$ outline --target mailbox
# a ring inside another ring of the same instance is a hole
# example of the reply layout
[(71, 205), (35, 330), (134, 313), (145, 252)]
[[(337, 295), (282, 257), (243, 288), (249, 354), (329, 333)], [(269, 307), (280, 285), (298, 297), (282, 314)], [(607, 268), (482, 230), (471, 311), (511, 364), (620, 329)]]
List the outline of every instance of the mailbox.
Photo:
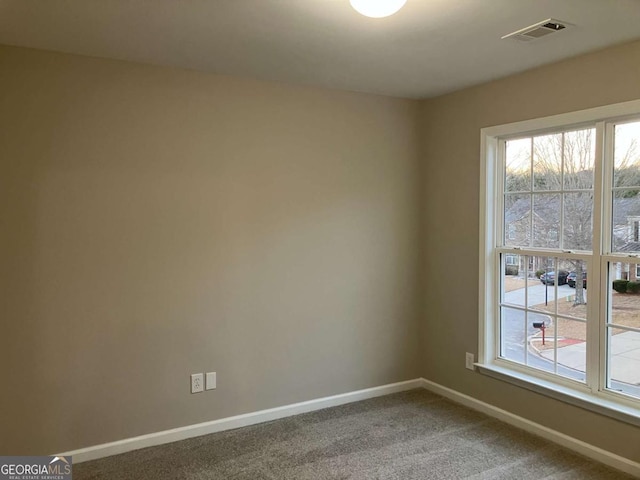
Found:
[(534, 328), (537, 328), (541, 330), (542, 334), (542, 345), (545, 345), (545, 332), (546, 326), (544, 322), (533, 322), (532, 324)]

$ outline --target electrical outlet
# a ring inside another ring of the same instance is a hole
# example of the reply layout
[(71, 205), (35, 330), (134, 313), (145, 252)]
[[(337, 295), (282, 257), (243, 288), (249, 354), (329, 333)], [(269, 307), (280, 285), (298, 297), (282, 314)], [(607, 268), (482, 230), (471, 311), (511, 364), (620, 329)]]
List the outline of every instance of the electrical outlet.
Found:
[(475, 362), (474, 354), (472, 353), (467, 352), (466, 355), (465, 362), (465, 366), (466, 368), (471, 370), (475, 370), (474, 362)]
[(206, 375), (206, 387), (205, 385), (206, 390), (209, 390), (216, 389), (217, 377), (216, 372), (207, 372)]
[(197, 374), (192, 374), (191, 377), (191, 394), (196, 393), (203, 392), (204, 390), (204, 381), (202, 372)]

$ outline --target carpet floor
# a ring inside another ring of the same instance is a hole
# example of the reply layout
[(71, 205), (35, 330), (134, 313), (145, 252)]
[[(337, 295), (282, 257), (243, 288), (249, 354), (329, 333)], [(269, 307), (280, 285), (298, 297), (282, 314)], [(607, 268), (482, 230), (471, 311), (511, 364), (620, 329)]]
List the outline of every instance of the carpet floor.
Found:
[(183, 479), (195, 480), (230, 479), (264, 480), (295, 479), (367, 480), (456, 479), (478, 480), (483, 479), (525, 480), (530, 479), (568, 480), (603, 479), (631, 479), (631, 477), (585, 458), (547, 441), (420, 389), (326, 409), (257, 425), (195, 438), (74, 465), (73, 472), (74, 479), (144, 480)]

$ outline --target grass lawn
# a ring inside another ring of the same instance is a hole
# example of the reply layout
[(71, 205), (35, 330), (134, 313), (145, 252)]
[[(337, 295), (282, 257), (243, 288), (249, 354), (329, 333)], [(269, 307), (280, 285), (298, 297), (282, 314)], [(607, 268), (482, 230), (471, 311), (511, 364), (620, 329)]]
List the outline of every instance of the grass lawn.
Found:
[(504, 284), (505, 292), (508, 292), (526, 287), (526, 282), (524, 278), (517, 277), (513, 276), (504, 276), (503, 279)]

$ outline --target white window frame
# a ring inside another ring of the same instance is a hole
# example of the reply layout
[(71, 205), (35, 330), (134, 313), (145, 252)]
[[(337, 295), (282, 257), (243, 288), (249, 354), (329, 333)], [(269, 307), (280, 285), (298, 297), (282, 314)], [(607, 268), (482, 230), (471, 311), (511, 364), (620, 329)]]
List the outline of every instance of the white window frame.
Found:
[(561, 253), (557, 250), (530, 249), (526, 251), (541, 250), (540, 255), (587, 259), (590, 291), (600, 291), (599, 300), (587, 304), (587, 316), (590, 320), (587, 324), (587, 375), (585, 384), (516, 364), (499, 357), (500, 344), (498, 335), (500, 288), (500, 261), (496, 248), (502, 229), (502, 188), (502, 170), (500, 150), (506, 138), (554, 132), (590, 126), (596, 128), (596, 146), (593, 225), (602, 225), (602, 212), (604, 208), (611, 209), (611, 198), (603, 195), (604, 185), (611, 181), (611, 169), (603, 169), (603, 159), (613, 157), (613, 122), (640, 115), (640, 100), (617, 104), (481, 129), (480, 221), (479, 290), (479, 353), (477, 365), (480, 372), (521, 386), (569, 403), (640, 426), (640, 401), (606, 389), (606, 348), (607, 288), (598, 288), (608, 262), (631, 262), (625, 255), (602, 254), (609, 251), (610, 237), (611, 225), (603, 225), (599, 235), (594, 235), (593, 256), (571, 252)]

